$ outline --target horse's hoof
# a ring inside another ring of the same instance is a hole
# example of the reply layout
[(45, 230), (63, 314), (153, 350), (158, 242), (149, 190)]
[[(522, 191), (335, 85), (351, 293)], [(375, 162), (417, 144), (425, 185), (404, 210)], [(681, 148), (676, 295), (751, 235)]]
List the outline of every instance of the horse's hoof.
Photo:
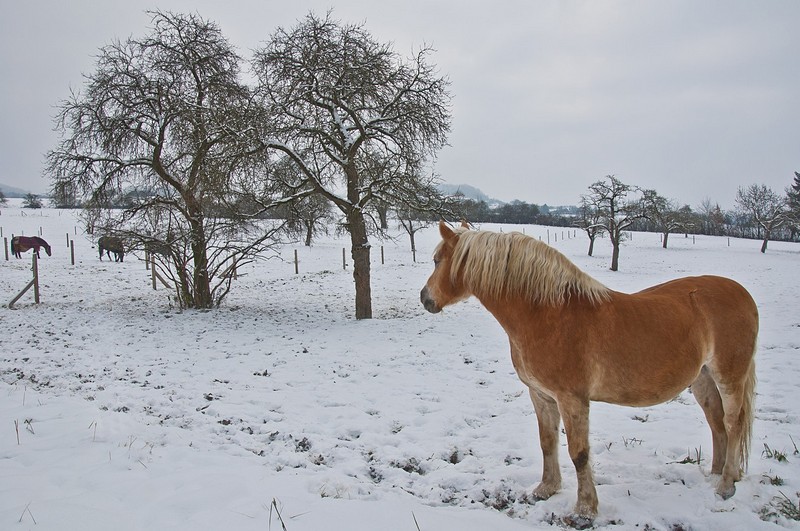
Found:
[(533, 499), (537, 501), (543, 501), (548, 499), (558, 492), (559, 488), (557, 487), (549, 487), (541, 484), (535, 488), (532, 494)]
[(563, 523), (568, 526), (574, 529), (582, 530), (587, 529), (593, 526), (594, 519), (590, 517), (582, 515), (576, 514), (571, 514), (562, 518)]
[(726, 500), (730, 498), (734, 495), (736, 491), (736, 487), (732, 483), (728, 488), (720, 484), (716, 490), (716, 494), (724, 500)]

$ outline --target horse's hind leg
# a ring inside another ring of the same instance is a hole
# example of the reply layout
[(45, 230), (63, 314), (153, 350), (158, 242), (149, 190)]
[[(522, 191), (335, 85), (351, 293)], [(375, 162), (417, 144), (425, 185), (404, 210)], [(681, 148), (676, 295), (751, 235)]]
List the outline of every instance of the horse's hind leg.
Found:
[(725, 426), (723, 404), (716, 384), (710, 374), (708, 368), (704, 366), (696, 379), (691, 385), (692, 392), (704, 412), (712, 433), (713, 449), (713, 454), (711, 474), (721, 474), (725, 463), (727, 448), (728, 437)]
[(529, 388), (530, 397), (533, 403), (537, 418), (540, 443), (543, 456), (543, 469), (541, 483), (533, 490), (533, 496), (539, 500), (547, 499), (560, 490), (561, 486), (561, 478), (558, 455), (560, 415), (556, 401), (533, 388)]
[(755, 370), (753, 362), (749, 360), (748, 367), (743, 374), (727, 375), (726, 379), (722, 380), (712, 373), (716, 380), (724, 412), (724, 424), (728, 437), (725, 460), (720, 481), (716, 490), (717, 494), (724, 499), (731, 497), (735, 492), (735, 481), (739, 480), (747, 465), (753, 417), (753, 404), (755, 380)]

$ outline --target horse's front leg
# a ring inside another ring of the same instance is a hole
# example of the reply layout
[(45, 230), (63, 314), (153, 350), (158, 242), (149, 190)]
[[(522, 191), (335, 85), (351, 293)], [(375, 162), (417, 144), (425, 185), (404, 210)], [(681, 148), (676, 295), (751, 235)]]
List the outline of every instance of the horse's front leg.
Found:
[(593, 521), (597, 513), (598, 501), (590, 462), (588, 434), (589, 420), (589, 399), (570, 396), (564, 397), (558, 396), (558, 405), (565, 427), (570, 457), (576, 469), (578, 484), (577, 502), (572, 516), (567, 518), (567, 522), (574, 527), (583, 528), (588, 527)]
[(543, 456), (543, 469), (541, 483), (533, 490), (533, 496), (537, 499), (542, 500), (547, 499), (560, 490), (561, 486), (561, 476), (558, 458), (559, 428), (561, 418), (556, 402), (550, 397), (531, 387), (528, 390), (537, 416), (540, 444)]

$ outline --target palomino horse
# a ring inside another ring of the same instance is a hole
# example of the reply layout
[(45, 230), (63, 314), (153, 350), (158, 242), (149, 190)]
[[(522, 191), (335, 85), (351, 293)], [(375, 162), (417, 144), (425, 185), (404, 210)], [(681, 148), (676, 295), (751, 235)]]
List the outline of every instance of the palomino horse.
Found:
[(113, 251), (115, 262), (123, 262), (124, 256), (124, 245), (122, 239), (115, 237), (107, 236), (103, 236), (98, 239), (99, 254), (101, 262), (104, 251), (109, 259), (111, 258), (110, 253)]
[(759, 318), (754, 300), (742, 286), (729, 279), (714, 276), (684, 277), (631, 294), (613, 291), (586, 274), (555, 249), (523, 234), (452, 229), (440, 222), (441, 241), (434, 253), (435, 269), (421, 293), (421, 303), (431, 313), (474, 295), (505, 329), (510, 341), (512, 362), (521, 381), (527, 385), (537, 416), (543, 459), (543, 478), (532, 494), (538, 499), (547, 499), (562, 487), (558, 459), (559, 422), (563, 420), (570, 455), (577, 473), (578, 491), (574, 514), (564, 519), (577, 528), (590, 525), (597, 513), (597, 498), (589, 457), (588, 427), (590, 400), (632, 406), (647, 406), (668, 401), (690, 385), (711, 427), (713, 444), (712, 474), (722, 474), (715, 492), (723, 498), (731, 497), (747, 465), (754, 408), (755, 367), (754, 358)]
[(31, 249), (33, 249), (38, 259), (40, 256), (40, 247), (44, 248), (48, 256), (51, 256), (51, 247), (43, 238), (36, 236), (32, 237), (22, 236), (14, 236), (11, 241), (11, 253), (18, 258), (21, 258), (21, 253), (26, 252)]

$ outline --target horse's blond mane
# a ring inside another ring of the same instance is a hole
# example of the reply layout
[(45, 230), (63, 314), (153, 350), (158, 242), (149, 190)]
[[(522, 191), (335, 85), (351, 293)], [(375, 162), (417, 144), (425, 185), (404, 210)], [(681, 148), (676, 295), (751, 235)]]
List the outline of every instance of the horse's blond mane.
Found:
[(454, 280), (461, 271), (466, 287), (476, 296), (484, 295), (498, 299), (519, 296), (528, 298), (532, 303), (559, 306), (572, 297), (582, 297), (595, 304), (608, 300), (610, 296), (608, 288), (581, 270), (562, 254), (548, 245), (517, 232), (506, 233), (466, 230), (458, 227), (455, 231), (460, 235), (453, 251), (451, 271)]

